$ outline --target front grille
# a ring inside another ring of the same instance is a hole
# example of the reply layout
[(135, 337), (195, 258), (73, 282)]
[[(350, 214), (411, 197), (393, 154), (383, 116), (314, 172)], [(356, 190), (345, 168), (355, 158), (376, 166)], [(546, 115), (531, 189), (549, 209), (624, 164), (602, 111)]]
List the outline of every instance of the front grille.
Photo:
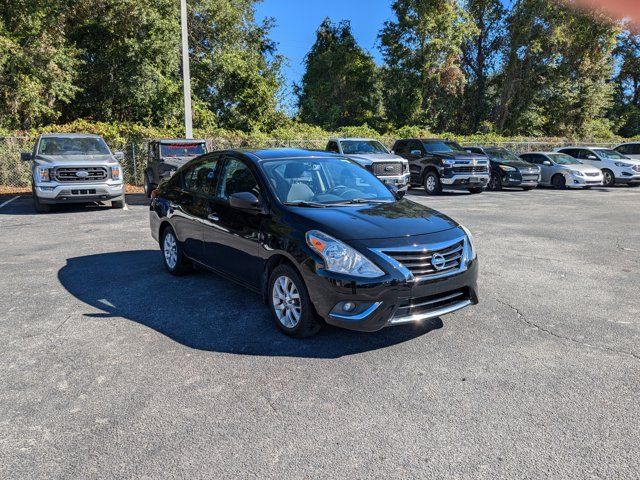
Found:
[(526, 182), (533, 181), (538, 181), (539, 177), (539, 175), (537, 174), (523, 174), (522, 177), (523, 181), (528, 181)]
[(403, 162), (380, 162), (372, 164), (372, 170), (375, 176), (384, 176), (401, 175), (404, 173)]
[(103, 181), (107, 179), (107, 169), (103, 167), (60, 167), (55, 170), (55, 176), (58, 182), (84, 182)]
[(596, 177), (600, 175), (600, 173), (598, 172), (585, 172), (585, 175), (589, 177)]
[[(412, 273), (414, 277), (419, 278), (452, 273), (458, 270), (461, 266), (464, 248), (464, 241), (461, 240), (451, 245), (437, 250), (430, 250), (426, 248), (421, 250), (385, 251), (381, 252), (393, 259)], [(434, 261), (434, 255), (441, 263), (437, 268)]]
[(454, 166), (453, 169), (454, 173), (486, 173), (489, 171), (488, 170), (487, 166), (483, 166), (477, 165), (479, 166)]
[(470, 299), (469, 288), (464, 288), (456, 290), (429, 296), (410, 299), (400, 304), (393, 317), (391, 324), (398, 320), (414, 316), (422, 316), (428, 314), (429, 312), (444, 308)]

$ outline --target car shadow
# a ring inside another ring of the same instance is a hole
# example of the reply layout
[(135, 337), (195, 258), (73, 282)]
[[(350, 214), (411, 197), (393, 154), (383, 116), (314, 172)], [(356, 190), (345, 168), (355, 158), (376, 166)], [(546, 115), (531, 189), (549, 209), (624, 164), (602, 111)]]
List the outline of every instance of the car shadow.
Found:
[(150, 206), (150, 200), (145, 194), (141, 193), (126, 193), (126, 201), (127, 205), (132, 206)]
[(149, 327), (188, 347), (200, 350), (247, 355), (304, 357), (311, 358), (337, 358), (388, 347), (417, 338), (443, 326), (442, 321), (437, 319), (417, 325), (410, 325), (386, 329), (376, 333), (351, 332), (325, 325), (318, 335), (304, 340), (291, 339), (278, 331), (267, 308), (259, 295), (251, 293), (243, 287), (208, 272), (198, 271), (183, 277), (173, 277), (164, 270), (159, 251), (141, 250), (99, 254), (68, 259), (66, 265), (57, 273), (61, 283), (72, 295), (100, 312), (87, 312), (84, 316), (94, 318), (124, 318)]

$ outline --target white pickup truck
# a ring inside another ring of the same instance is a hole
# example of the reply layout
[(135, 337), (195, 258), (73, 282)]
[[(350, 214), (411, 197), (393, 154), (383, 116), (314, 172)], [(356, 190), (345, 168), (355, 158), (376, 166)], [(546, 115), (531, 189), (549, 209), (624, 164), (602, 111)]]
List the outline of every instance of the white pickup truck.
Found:
[(65, 203), (85, 203), (111, 201), (113, 208), (123, 208), (125, 204), (125, 194), (122, 168), (119, 162), (125, 157), (123, 153), (113, 154), (102, 137), (96, 135), (76, 134), (43, 134), (38, 139), (31, 153), (21, 153), (22, 160), (30, 162), (32, 174), (32, 189), (34, 205), (38, 212), (49, 212), (53, 205)]
[(408, 189), (410, 172), (409, 171), (409, 162), (405, 159), (397, 155), (390, 153), (384, 145), (377, 140), (373, 139), (359, 138), (331, 138), (328, 143), (325, 150), (329, 152), (337, 153), (355, 161), (367, 169), (377, 177), (385, 184), (395, 186), (398, 192), (401, 196), (405, 194)]

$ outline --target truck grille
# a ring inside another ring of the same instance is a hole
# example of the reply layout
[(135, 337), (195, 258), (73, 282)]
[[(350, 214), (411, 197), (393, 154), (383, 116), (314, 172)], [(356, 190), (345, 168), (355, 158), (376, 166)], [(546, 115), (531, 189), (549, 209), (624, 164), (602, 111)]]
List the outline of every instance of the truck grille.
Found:
[(391, 322), (393, 324), (400, 320), (408, 317), (424, 315), (436, 310), (452, 305), (456, 304), (465, 300), (470, 300), (470, 295), (468, 287), (467, 288), (451, 291), (434, 295), (410, 299), (402, 303), (397, 309)]
[(377, 176), (386, 176), (401, 175), (404, 173), (403, 162), (381, 162), (379, 163), (374, 163), (372, 166), (372, 172)]
[[(464, 240), (461, 240), (451, 245), (437, 250), (427, 250), (429, 249), (399, 251), (395, 250), (391, 251), (382, 251), (382, 253), (390, 257), (407, 269), (417, 278), (453, 273), (461, 267), (464, 248)], [(439, 264), (436, 260), (440, 260)]]
[(489, 172), (487, 166), (481, 165), (477, 165), (479, 166), (454, 166), (453, 168), (453, 172), (456, 173), (485, 173)]
[(103, 181), (107, 179), (107, 169), (103, 167), (60, 167), (55, 170), (55, 177), (60, 182), (82, 182)]

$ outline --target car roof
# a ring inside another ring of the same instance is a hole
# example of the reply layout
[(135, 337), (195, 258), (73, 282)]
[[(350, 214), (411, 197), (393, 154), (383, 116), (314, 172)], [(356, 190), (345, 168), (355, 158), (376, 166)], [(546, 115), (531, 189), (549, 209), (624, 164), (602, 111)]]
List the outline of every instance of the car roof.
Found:
[(103, 138), (99, 135), (93, 134), (75, 133), (45, 133), (41, 135), (41, 138)]
[(534, 152), (524, 152), (521, 154), (519, 155), (532, 154), (536, 154), (547, 155), (558, 154), (562, 152), (552, 151), (536, 151)]
[(188, 144), (199, 143), (203, 143), (207, 142), (203, 139), (194, 139), (174, 138), (163, 138), (159, 139), (155, 139), (151, 140), (152, 143), (169, 144), (178, 144), (183, 143)]
[(288, 148), (274, 148), (276, 149), (234, 150), (230, 150), (229, 153), (238, 153), (250, 156), (257, 161), (273, 160), (296, 159), (330, 158), (345, 158), (335, 153), (322, 151), (315, 151), (302, 149)]

